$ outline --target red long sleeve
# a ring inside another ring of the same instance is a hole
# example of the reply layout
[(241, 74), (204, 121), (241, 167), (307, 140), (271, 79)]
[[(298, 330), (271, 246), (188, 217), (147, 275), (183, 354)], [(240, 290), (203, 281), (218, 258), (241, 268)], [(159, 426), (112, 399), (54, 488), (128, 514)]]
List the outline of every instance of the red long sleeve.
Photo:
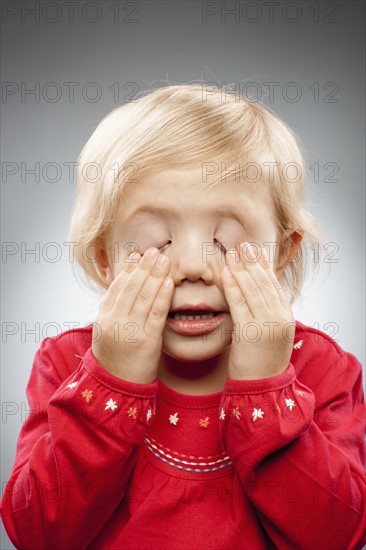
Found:
[(151, 384), (137, 384), (121, 380), (108, 374), (96, 361), (89, 347), (82, 359), (68, 350), (75, 337), (75, 331), (64, 332), (60, 347), (56, 338), (45, 339), (36, 353), (27, 392), (31, 413), (23, 428), (19, 439), (15, 464), (4, 494), (2, 505), (3, 520), (11, 538), (17, 548), (26, 549), (49, 549), (84, 548), (94, 539), (112, 515), (124, 493), (133, 468), (136, 462), (138, 446), (144, 438), (146, 426), (153, 416), (157, 386), (157, 381)]
[[(245, 489), (257, 510), (263, 526), (273, 542), (281, 549), (306, 548), (338, 548), (348, 549), (362, 547), (366, 528), (365, 491), (365, 456), (363, 442), (365, 430), (365, 410), (362, 387), (362, 372), (356, 358), (330, 345), (329, 341), (322, 339), (312, 358), (312, 363), (305, 364), (297, 374), (292, 363), (284, 374), (267, 379), (251, 381), (227, 380), (222, 406), (228, 412), (226, 421), (222, 422), (223, 443), (232, 459)], [(299, 377), (307, 382), (309, 387), (299, 381)], [(318, 338), (315, 332), (309, 338)]]
[(101, 367), (92, 354), (91, 339), (92, 326), (65, 332), (57, 337), (45, 338), (36, 354), (27, 390), (31, 412), (20, 433), (14, 467), (3, 496), (2, 515), (7, 532), (17, 548), (28, 550), (68, 549), (183, 550), (247, 550), (272, 548), (308, 550), (359, 550), (366, 542), (365, 487), (365, 404), (361, 381), (361, 365), (353, 355), (344, 351), (326, 335), (297, 322), (293, 353), (287, 371), (275, 377), (252, 381), (227, 380), (223, 391), (207, 395), (188, 395), (175, 391), (158, 380), (151, 384), (134, 384), (114, 377)]

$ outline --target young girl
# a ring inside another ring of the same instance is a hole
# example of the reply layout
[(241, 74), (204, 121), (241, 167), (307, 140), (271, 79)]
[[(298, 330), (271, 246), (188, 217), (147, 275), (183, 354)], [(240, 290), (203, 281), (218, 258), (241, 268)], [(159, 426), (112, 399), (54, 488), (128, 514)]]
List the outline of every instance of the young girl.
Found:
[(205, 84), (168, 86), (113, 110), (99, 125), (80, 154), (78, 189), (69, 240), (77, 244), (74, 256), (90, 279), (106, 290), (95, 322), (43, 340), (36, 354), (27, 390), (31, 412), (21, 431), (14, 468), (3, 497), (1, 516), (14, 546), (21, 549), (230, 550), (270, 548), (340, 550), (361, 548), (365, 541), (365, 409), (360, 362), (325, 334), (294, 319), (290, 305), (300, 292), (306, 270), (309, 245), (321, 236), (303, 205), (304, 165), (295, 137), (286, 125), (262, 106), (241, 96), (209, 92)]

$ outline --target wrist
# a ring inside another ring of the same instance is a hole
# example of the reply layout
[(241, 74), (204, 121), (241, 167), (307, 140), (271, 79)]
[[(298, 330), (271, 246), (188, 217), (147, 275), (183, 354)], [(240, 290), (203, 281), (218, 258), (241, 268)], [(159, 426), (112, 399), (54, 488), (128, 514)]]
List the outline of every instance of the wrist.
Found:
[(279, 375), (285, 372), (288, 367), (288, 362), (286, 365), (282, 365), (277, 367), (272, 366), (267, 368), (260, 367), (255, 369), (242, 366), (239, 367), (234, 365), (229, 364), (228, 369), (228, 380), (259, 380), (267, 378), (271, 378), (275, 376)]

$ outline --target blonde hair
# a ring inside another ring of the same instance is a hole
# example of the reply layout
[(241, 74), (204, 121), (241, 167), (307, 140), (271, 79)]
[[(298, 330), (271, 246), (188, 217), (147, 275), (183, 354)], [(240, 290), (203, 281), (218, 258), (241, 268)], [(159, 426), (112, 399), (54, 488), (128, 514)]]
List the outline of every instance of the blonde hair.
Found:
[[(86, 276), (85, 282), (94, 292), (108, 287), (98, 268), (97, 260), (121, 202), (126, 186), (134, 185), (145, 175), (164, 169), (193, 169), (204, 163), (225, 163), (227, 172), (232, 166), (242, 171), (244, 163), (259, 163), (267, 168), (266, 175), (257, 185), (266, 180), (270, 185), (279, 236), (283, 239), (287, 229), (292, 228), (303, 236), (296, 257), (288, 263), (279, 278), (282, 285), (289, 293), (291, 303), (299, 296), (309, 265), (309, 250), (316, 242), (325, 244), (326, 237), (318, 227), (315, 219), (304, 207), (305, 179), (305, 165), (296, 134), (266, 107), (247, 97), (226, 91), (224, 97), (206, 83), (173, 85), (151, 91), (134, 101), (115, 108), (103, 118), (83, 148), (78, 159), (77, 186), (68, 239), (75, 244), (74, 258)], [(221, 182), (218, 176), (211, 184), (202, 181), (196, 184), (211, 187)], [(295, 169), (295, 174), (289, 177), (289, 169)]]

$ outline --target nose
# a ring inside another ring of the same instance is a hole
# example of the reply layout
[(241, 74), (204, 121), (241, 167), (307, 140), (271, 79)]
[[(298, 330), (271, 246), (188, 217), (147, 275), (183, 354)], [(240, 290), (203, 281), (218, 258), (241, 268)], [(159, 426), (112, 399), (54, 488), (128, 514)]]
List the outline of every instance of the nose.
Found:
[(171, 265), (170, 276), (174, 281), (175, 285), (178, 286), (187, 280), (193, 282), (201, 280), (206, 284), (212, 284), (217, 276), (219, 280), (220, 254), (217, 247), (213, 242), (204, 241), (196, 239), (183, 239), (179, 244), (173, 242), (170, 247), (169, 254)]

